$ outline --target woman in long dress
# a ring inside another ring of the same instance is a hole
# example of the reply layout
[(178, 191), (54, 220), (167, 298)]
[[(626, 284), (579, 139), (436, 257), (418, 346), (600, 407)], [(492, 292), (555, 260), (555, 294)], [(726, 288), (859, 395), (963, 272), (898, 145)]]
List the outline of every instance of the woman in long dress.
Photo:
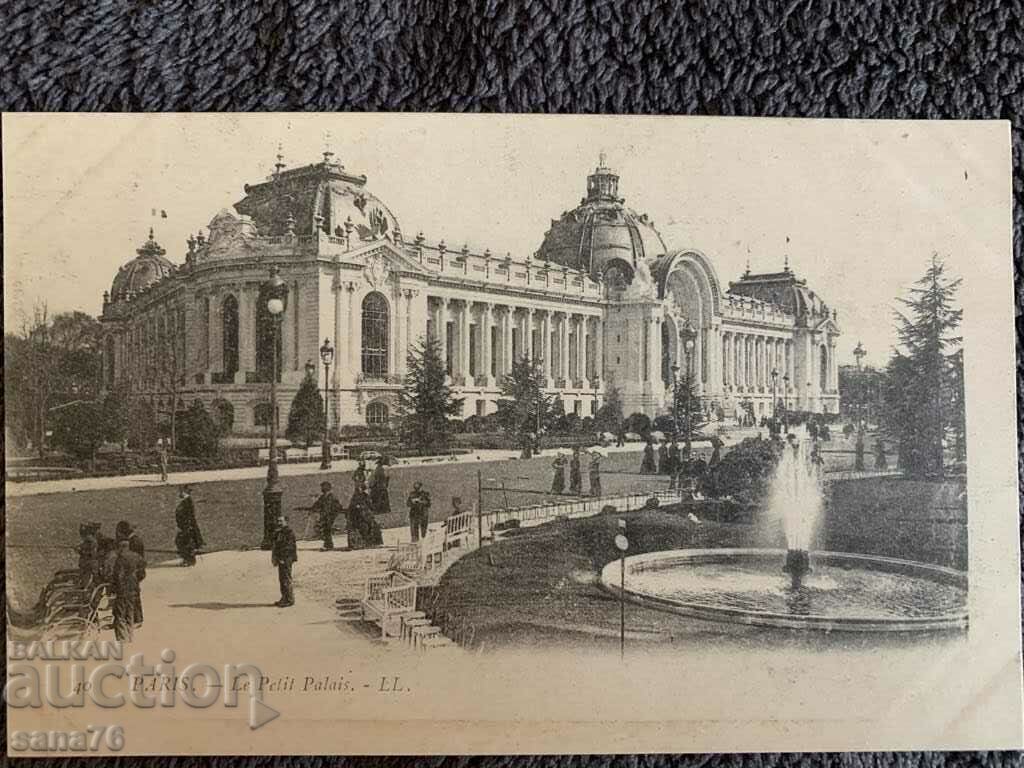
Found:
[(553, 460), (552, 467), (554, 471), (553, 475), (551, 491), (554, 494), (563, 494), (565, 487), (565, 459), (560, 455)]
[(182, 487), (175, 511), (176, 524), (178, 530), (175, 538), (176, 548), (184, 566), (194, 566), (196, 562), (196, 552), (205, 544), (196, 519), (194, 504), (188, 487)]
[(643, 454), (643, 458), (640, 470), (641, 474), (656, 474), (655, 455), (653, 445), (649, 437), (644, 449)]
[(389, 514), (391, 510), (388, 489), (389, 477), (384, 467), (384, 461), (382, 457), (371, 474), (369, 482), (369, 489), (370, 505), (374, 515), (380, 515)]
[(594, 497), (598, 497), (602, 495), (600, 471), (600, 462), (601, 458), (600, 454), (593, 453), (590, 459), (589, 472), (590, 496)]

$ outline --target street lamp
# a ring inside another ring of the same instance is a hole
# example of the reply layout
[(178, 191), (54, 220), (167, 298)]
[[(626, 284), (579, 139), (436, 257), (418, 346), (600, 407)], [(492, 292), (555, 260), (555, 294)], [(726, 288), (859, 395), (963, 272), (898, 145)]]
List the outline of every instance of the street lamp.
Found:
[(261, 549), (268, 550), (272, 548), (278, 518), (281, 513), (281, 504), (282, 490), (278, 485), (278, 472), (276, 456), (276, 448), (278, 417), (277, 393), (276, 386), (278, 374), (278, 341), (280, 337), (280, 323), (287, 304), (288, 289), (284, 281), (280, 278), (277, 266), (272, 266), (270, 270), (270, 279), (262, 286), (261, 299), (265, 301), (267, 310), (271, 316), (273, 325), (272, 352), (272, 363), (270, 375), (270, 439), (267, 484), (263, 492), (264, 532)]
[(784, 388), (784, 395), (783, 399), (784, 401), (783, 416), (784, 426), (788, 432), (788, 397), (790, 377), (789, 377), (788, 373), (783, 376)]
[(770, 372), (772, 383), (772, 405), (771, 414), (773, 421), (776, 419), (777, 388), (778, 370), (774, 367)]
[(679, 379), (678, 374), (680, 369), (678, 365), (674, 363), (671, 367), (673, 388), (673, 407), (674, 429), (675, 435), (677, 438), (679, 431), (678, 404), (678, 395)]
[(686, 403), (686, 419), (685, 452), (686, 459), (690, 460), (691, 450), (691, 442), (692, 406), (691, 401), (693, 386), (693, 353), (697, 333), (688, 321), (682, 331), (686, 356), (687, 378)]
[(322, 454), (321, 470), (331, 469), (331, 451), (328, 437), (329, 429), (329, 398), (330, 394), (329, 383), (329, 377), (330, 367), (334, 359), (334, 350), (329, 338), (325, 338), (324, 342), (319, 351), (325, 370), (324, 407)]

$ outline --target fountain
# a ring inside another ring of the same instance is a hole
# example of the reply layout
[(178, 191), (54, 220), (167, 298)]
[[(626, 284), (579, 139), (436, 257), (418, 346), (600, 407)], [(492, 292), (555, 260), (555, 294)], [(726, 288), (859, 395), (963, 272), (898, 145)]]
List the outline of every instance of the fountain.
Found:
[[(936, 565), (878, 556), (813, 550), (825, 507), (820, 454), (806, 435), (789, 435), (769, 487), (764, 517), (785, 540), (785, 549), (693, 549), (645, 553), (626, 558), (626, 598), (652, 607), (706, 620), (808, 630), (878, 632), (964, 629), (967, 625), (967, 582), (965, 573)], [(602, 571), (602, 587), (619, 594), (620, 564), (615, 560)]]

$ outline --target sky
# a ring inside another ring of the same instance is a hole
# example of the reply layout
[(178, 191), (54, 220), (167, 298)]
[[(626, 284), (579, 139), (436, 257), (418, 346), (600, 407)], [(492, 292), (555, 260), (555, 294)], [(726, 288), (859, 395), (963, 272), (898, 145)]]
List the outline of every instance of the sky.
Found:
[(748, 262), (752, 271), (779, 271), (788, 255), (789, 266), (840, 314), (839, 363), (853, 363), (852, 350), (861, 340), (868, 364), (884, 365), (895, 342), (892, 314), (896, 299), (922, 274), (933, 252), (940, 254), (971, 291), (973, 265), (980, 256), (1010, 259), (1008, 124), (1004, 123), (578, 116), (366, 114), (144, 115), (20, 115), (3, 116), (5, 327), (17, 328), (36, 303), (45, 301), (51, 313), (77, 309), (96, 315), (118, 267), (134, 257), (152, 225), (170, 260), (183, 263), (187, 237), (244, 196), (243, 184), (262, 181), (273, 169), (279, 145), (288, 168), (319, 161), (328, 146), (349, 171), (368, 175), (367, 187), (393, 210), (407, 239), (422, 231), (430, 241), (525, 256), (537, 250), (551, 221), (578, 204), (601, 151), (620, 176), (619, 190), (628, 206), (651, 217), (669, 248), (697, 248), (710, 258), (723, 285), (740, 277)]

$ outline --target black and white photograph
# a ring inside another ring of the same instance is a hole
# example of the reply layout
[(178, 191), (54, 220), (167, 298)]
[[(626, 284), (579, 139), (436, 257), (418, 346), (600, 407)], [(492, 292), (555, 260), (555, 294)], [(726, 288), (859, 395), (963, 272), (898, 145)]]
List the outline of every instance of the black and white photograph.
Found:
[(1021, 745), (1019, 574), (1008, 124), (1004, 123), (480, 115), (5, 115), (4, 184), (7, 705), (12, 724), (43, 738), (82, 709), (111, 723), (104, 743), (125, 753), (420, 753), (955, 748)]

